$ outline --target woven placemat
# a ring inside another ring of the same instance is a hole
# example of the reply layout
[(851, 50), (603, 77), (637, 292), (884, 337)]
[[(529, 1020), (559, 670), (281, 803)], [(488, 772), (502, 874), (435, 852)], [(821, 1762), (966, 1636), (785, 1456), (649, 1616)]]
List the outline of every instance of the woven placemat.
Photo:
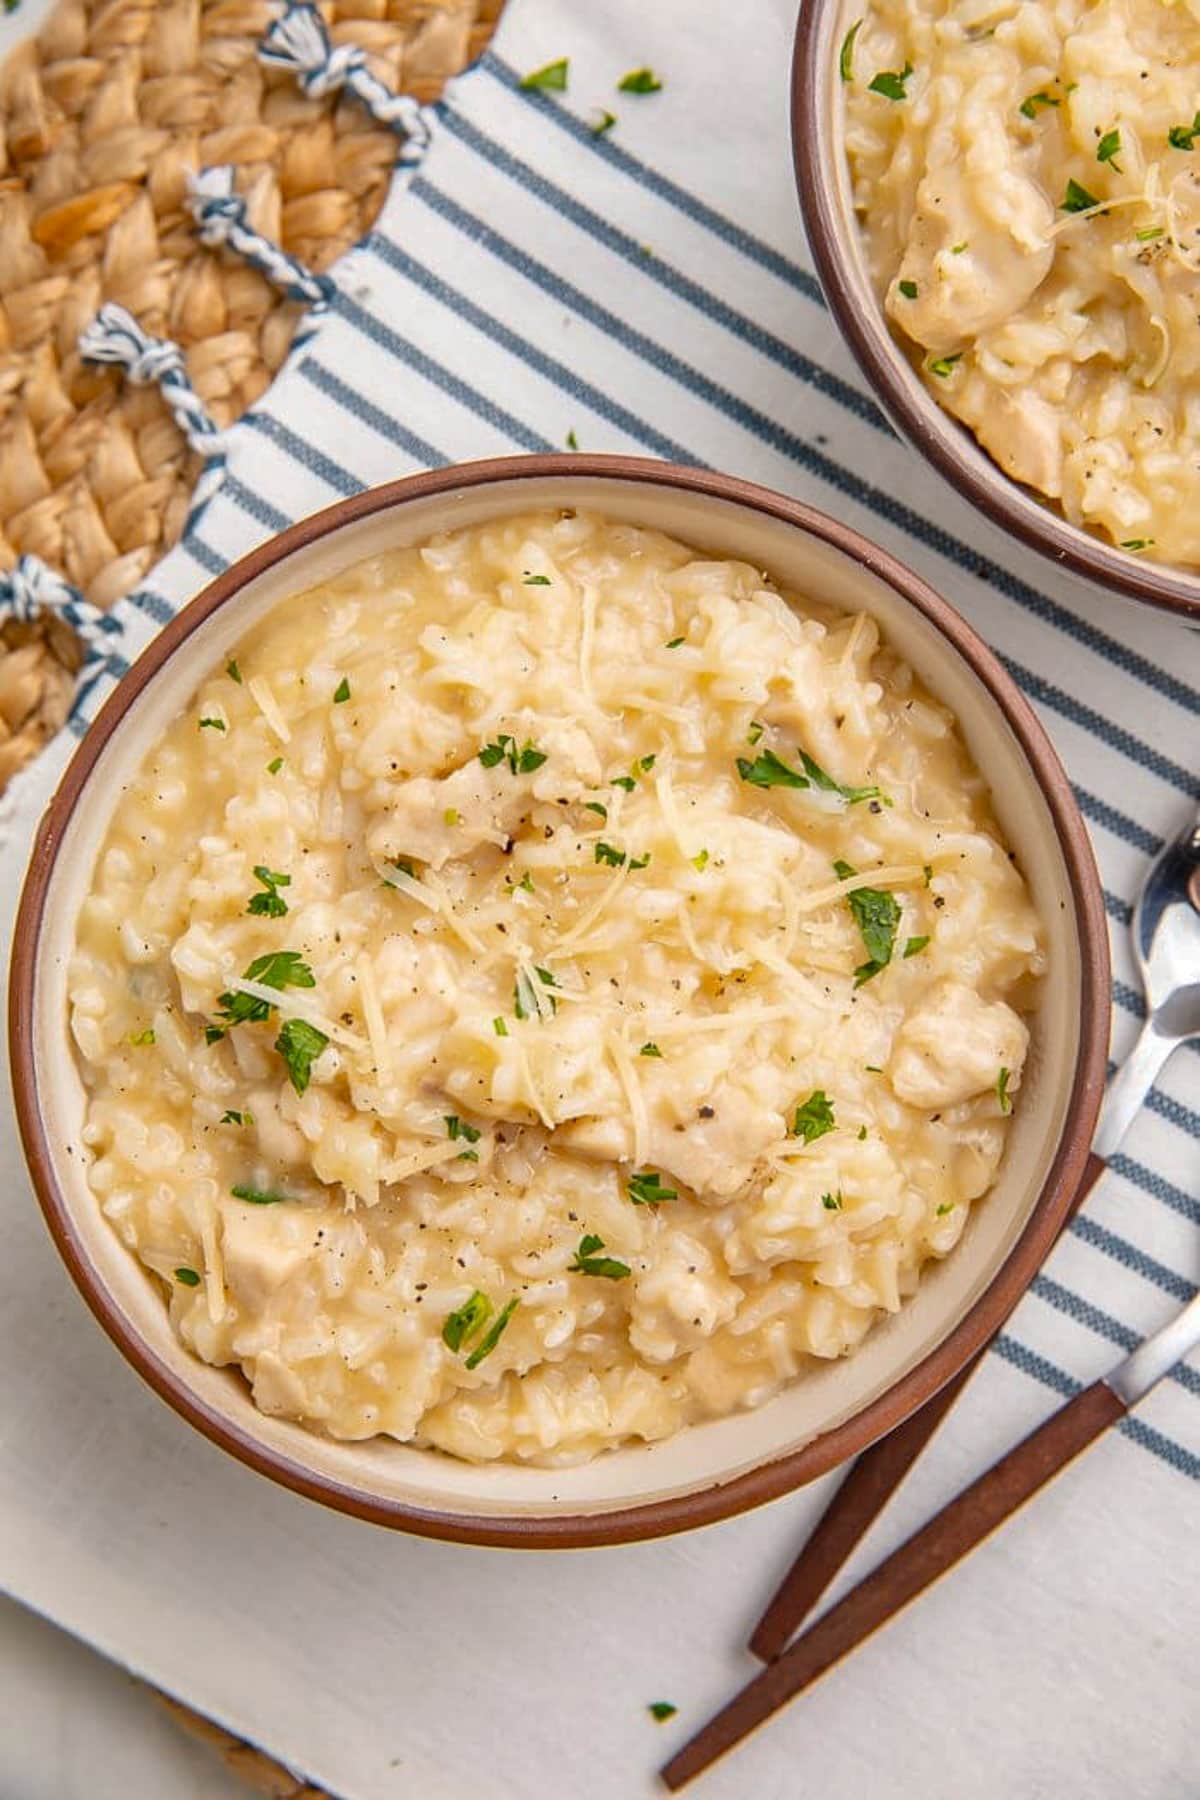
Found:
[[(286, 355), (301, 310), (237, 258), (201, 247), (185, 205), (187, 171), (208, 164), (235, 164), (253, 226), (320, 272), (366, 231), (381, 207), (396, 156), (398, 139), (352, 99), (308, 99), (288, 74), (264, 68), (255, 50), (279, 5), (262, 0), (62, 0), (39, 35), (17, 48), (0, 70), (0, 569), (35, 553), (103, 608), (131, 589), (180, 535), (199, 466), (157, 392), (80, 361), (75, 340), (105, 299), (120, 302), (151, 332), (182, 344), (192, 382), (219, 426), (230, 424), (263, 393)], [(322, 6), (334, 42), (359, 44), (387, 84), (428, 101), (486, 45), (504, 0), (331, 0)], [(8, 624), (0, 633), (0, 789), (64, 722), (80, 655), (73, 638), (62, 626)]]
[[(158, 393), (80, 362), (76, 337), (106, 299), (124, 304), (147, 330), (182, 344), (193, 385), (221, 427), (258, 400), (284, 359), (302, 311), (238, 259), (201, 247), (184, 204), (187, 170), (221, 162), (236, 164), (253, 225), (320, 273), (368, 229), (383, 204), (397, 152), (397, 137), (352, 100), (309, 100), (289, 76), (263, 68), (255, 51), (278, 6), (266, 0), (63, 0), (38, 36), (16, 49), (0, 70), (0, 569), (24, 553), (37, 554), (103, 608), (130, 590), (180, 535), (199, 466)], [(332, 0), (321, 7), (334, 42), (360, 45), (386, 84), (427, 101), (484, 49), (505, 0)], [(64, 723), (81, 649), (61, 620), (0, 629), (0, 789)], [(274, 1800), (332, 1800), (254, 1748), (151, 1688), (147, 1690), (189, 1733), (209, 1745), (249, 1788)]]

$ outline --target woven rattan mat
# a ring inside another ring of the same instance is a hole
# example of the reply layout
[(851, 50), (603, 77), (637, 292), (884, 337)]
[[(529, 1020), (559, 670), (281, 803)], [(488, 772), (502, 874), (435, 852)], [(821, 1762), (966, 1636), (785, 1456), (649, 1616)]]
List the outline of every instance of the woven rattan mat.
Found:
[[(238, 259), (199, 246), (184, 204), (187, 171), (208, 164), (235, 163), (255, 227), (320, 272), (366, 231), (383, 204), (398, 140), (353, 100), (307, 100), (289, 77), (263, 68), (255, 48), (279, 7), (259, 0), (62, 0), (39, 36), (18, 48), (0, 70), (0, 568), (34, 552), (104, 607), (129, 590), (180, 535), (198, 468), (159, 394), (80, 363), (75, 339), (105, 299), (119, 301), (151, 332), (182, 343), (193, 384), (219, 425), (228, 425), (261, 395), (284, 359), (301, 312)], [(504, 0), (333, 0), (322, 7), (334, 41), (360, 44), (387, 85), (427, 100), (484, 49)], [(0, 790), (65, 721), (80, 653), (65, 625), (9, 623), (0, 632)], [(156, 1695), (187, 1730), (209, 1744), (249, 1787), (276, 1800), (327, 1799), (250, 1746), (166, 1698)]]
[[(353, 100), (307, 99), (287, 74), (265, 69), (255, 46), (279, 8), (266, 0), (62, 0), (38, 37), (17, 48), (0, 71), (0, 569), (32, 551), (103, 607), (130, 590), (180, 535), (198, 466), (157, 392), (80, 362), (75, 339), (105, 299), (123, 303), (148, 331), (182, 343), (193, 384), (219, 425), (228, 425), (261, 395), (285, 356), (301, 311), (237, 258), (201, 247), (184, 204), (187, 171), (207, 164), (234, 163), (254, 227), (321, 272), (368, 228), (384, 201), (398, 140)], [(334, 41), (359, 44), (387, 84), (427, 100), (482, 50), (504, 0), (332, 0), (322, 6)], [(68, 709), (79, 652), (62, 626), (8, 623), (0, 633), (0, 789), (61, 725)]]

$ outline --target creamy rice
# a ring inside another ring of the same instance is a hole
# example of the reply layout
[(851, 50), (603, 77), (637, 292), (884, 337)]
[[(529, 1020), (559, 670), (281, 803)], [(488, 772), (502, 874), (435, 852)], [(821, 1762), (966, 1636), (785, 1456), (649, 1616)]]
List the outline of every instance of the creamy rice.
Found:
[(179, 1337), (205, 1361), (241, 1365), (259, 1407), (346, 1439), (382, 1433), (470, 1458), (565, 1462), (761, 1402), (820, 1358), (843, 1356), (915, 1290), (924, 1262), (950, 1253), (1000, 1161), (1042, 965), (1039, 924), (952, 719), (884, 644), (873, 622), (786, 597), (756, 568), (709, 560), (665, 537), (591, 517), (544, 513), (499, 522), (365, 563), (279, 607), (200, 688), (120, 799), (79, 922), (70, 980), (71, 1019), (86, 1086), (91, 1188), (122, 1240), (161, 1281)]
[(1200, 563), (1200, 6), (1195, 0), (874, 0), (843, 54), (847, 146), (872, 277), (894, 326), (917, 352), (930, 391), (971, 429), (1005, 472), (1056, 501), (1070, 522), (1097, 529), (1128, 550), (1170, 563)]

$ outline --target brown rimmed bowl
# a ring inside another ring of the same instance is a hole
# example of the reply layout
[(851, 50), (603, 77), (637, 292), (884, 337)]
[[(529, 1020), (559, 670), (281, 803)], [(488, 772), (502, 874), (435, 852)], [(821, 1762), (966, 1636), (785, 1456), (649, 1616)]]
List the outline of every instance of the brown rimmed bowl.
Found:
[(844, 87), (839, 74), (839, 52), (847, 29), (863, 11), (861, 0), (803, 0), (798, 16), (792, 70), (792, 146), (801, 211), (820, 282), (834, 318), (883, 411), (896, 428), (952, 486), (1006, 533), (1035, 549), (1080, 581), (1107, 588), (1185, 619), (1200, 620), (1200, 573), (1150, 560), (1070, 522), (1048, 500), (1005, 474), (964, 424), (940, 406), (890, 326), (870, 279), (853, 198), (844, 140)]
[[(1104, 1078), (1109, 1016), (1107, 939), (1102, 897), (1088, 838), (1063, 769), (1036, 717), (1000, 664), (951, 606), (890, 556), (830, 517), (750, 483), (643, 460), (574, 455), (502, 459), (417, 475), (343, 501), (266, 542), (219, 577), (166, 628), (137, 662), (89, 730), (48, 810), (37, 838), (16, 924), (10, 990), (10, 1045), (17, 1116), (35, 1189), (61, 1256), (100, 1323), (135, 1368), (177, 1412), (232, 1455), (292, 1489), (364, 1519), (442, 1538), (510, 1546), (576, 1546), (629, 1541), (708, 1523), (792, 1490), (853, 1456), (920, 1406), (989, 1340), (1026, 1288), (1060, 1230), (1089, 1147)], [(81, 1141), (84, 1095), (67, 1020), (67, 974), (77, 915), (122, 788), (209, 667), (221, 664), (248, 628), (279, 601), (378, 551), (535, 506), (572, 506), (669, 532), (707, 552), (753, 562), (799, 593), (870, 613), (931, 690), (956, 713), (1045, 923), (1050, 967), (1000, 1177), (949, 1259), (928, 1269), (916, 1296), (845, 1361), (821, 1365), (761, 1408), (683, 1430), (660, 1445), (622, 1448), (575, 1469), (468, 1464), (384, 1439), (343, 1444), (257, 1412), (241, 1374), (200, 1363), (173, 1337), (159, 1285), (121, 1244), (88, 1187)]]

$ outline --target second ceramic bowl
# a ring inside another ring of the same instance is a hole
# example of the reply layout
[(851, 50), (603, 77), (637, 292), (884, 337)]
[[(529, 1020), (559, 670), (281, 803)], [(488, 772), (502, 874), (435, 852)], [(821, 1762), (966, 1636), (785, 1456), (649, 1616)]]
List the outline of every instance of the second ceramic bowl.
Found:
[(804, 0), (798, 16), (792, 74), (792, 143), (801, 210), (818, 274), (833, 316), (888, 419), (955, 488), (1012, 537), (1032, 547), (1075, 576), (1185, 618), (1200, 620), (1200, 574), (1148, 560), (1068, 522), (1049, 502), (1005, 474), (964, 425), (939, 405), (892, 331), (870, 281), (854, 204), (844, 142), (844, 85), (839, 74), (839, 50), (846, 33), (862, 9), (848, 0)]

